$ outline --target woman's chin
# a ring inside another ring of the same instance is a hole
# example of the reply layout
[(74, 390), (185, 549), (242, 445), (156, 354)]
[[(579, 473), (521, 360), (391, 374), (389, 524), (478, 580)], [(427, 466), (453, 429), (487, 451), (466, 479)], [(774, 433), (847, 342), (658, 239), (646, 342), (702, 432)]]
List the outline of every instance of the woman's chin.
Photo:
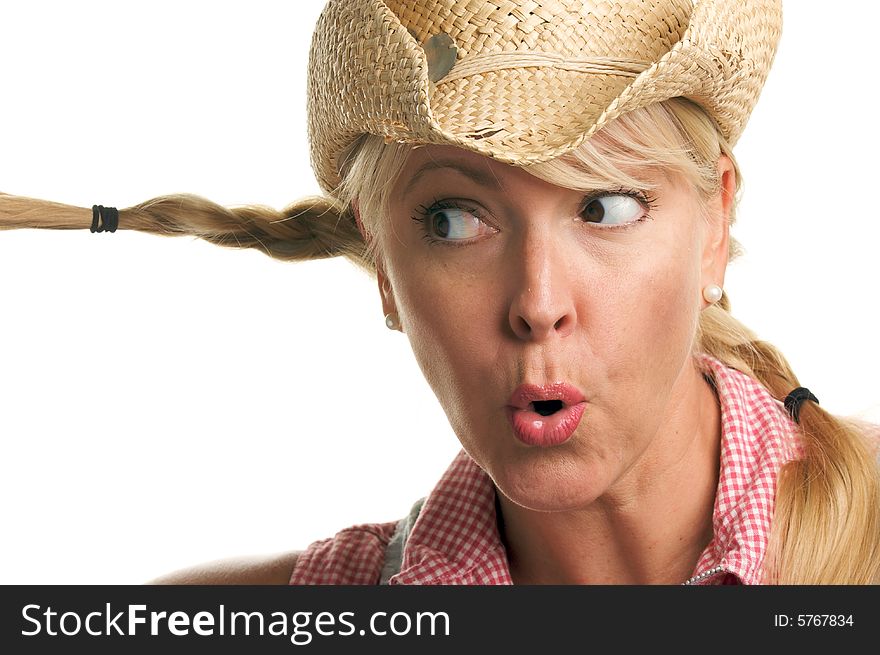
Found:
[(510, 501), (526, 509), (542, 512), (566, 511), (580, 509), (590, 505), (604, 492), (606, 487), (599, 472), (592, 472), (588, 466), (574, 464), (570, 462), (531, 461), (527, 459), (518, 461), (509, 461), (497, 466), (491, 466), (486, 469), (492, 478), (498, 490)]

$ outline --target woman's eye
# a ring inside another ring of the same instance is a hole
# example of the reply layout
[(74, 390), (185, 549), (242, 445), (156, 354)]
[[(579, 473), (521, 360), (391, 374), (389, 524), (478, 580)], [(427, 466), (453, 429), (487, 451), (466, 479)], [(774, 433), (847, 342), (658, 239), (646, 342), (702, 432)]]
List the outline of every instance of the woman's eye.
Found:
[(471, 211), (463, 208), (451, 207), (428, 209), (424, 218), (425, 228), (428, 236), (439, 241), (465, 241), (496, 232), (496, 230), (485, 223)]
[(583, 221), (605, 225), (616, 225), (630, 223), (640, 220), (646, 215), (646, 208), (635, 196), (624, 194), (607, 194), (590, 199), (584, 207), (581, 214)]

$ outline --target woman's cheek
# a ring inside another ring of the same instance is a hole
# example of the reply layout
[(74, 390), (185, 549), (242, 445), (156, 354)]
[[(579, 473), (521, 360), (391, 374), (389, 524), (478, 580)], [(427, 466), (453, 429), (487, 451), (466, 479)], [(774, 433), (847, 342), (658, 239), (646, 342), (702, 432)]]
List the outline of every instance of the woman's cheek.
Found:
[(420, 276), (410, 276), (406, 285), (400, 288), (398, 295), (398, 307), (403, 327), (410, 341), (414, 354), (430, 385), (438, 392), (437, 385), (448, 386), (452, 372), (452, 363), (460, 357), (460, 352), (468, 348), (472, 333), (468, 326), (473, 326), (474, 317), (464, 315), (469, 307), (473, 307), (473, 301), (460, 291), (449, 285), (438, 284), (428, 270)]
[[(628, 384), (648, 383), (648, 372), (652, 370), (667, 382), (676, 374), (690, 351), (696, 320), (695, 307), (691, 300), (694, 278), (690, 265), (683, 261), (652, 261), (650, 257), (639, 257), (620, 270), (617, 283), (604, 290), (601, 297), (596, 298), (590, 313), (603, 319), (587, 330), (597, 336), (593, 343), (603, 343), (598, 348), (609, 367), (609, 377)], [(655, 379), (652, 384), (664, 383)]]
[(644, 344), (653, 348), (655, 360), (659, 358), (664, 365), (663, 371), (672, 366), (677, 371), (690, 353), (696, 325), (696, 313), (698, 309), (693, 300), (695, 296), (695, 281), (693, 272), (686, 262), (678, 262), (676, 266), (661, 267), (646, 285), (650, 291), (643, 299), (641, 304), (642, 310), (639, 314)]

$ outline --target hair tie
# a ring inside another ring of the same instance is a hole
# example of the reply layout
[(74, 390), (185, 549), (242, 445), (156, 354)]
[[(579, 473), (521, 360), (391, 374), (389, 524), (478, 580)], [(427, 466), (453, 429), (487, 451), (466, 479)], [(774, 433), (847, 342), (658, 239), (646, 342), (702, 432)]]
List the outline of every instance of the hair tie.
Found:
[(802, 403), (806, 400), (810, 400), (819, 405), (819, 400), (808, 388), (802, 387), (798, 387), (788, 394), (784, 400), (784, 406), (796, 423), (799, 422), (799, 414)]
[(115, 232), (118, 225), (118, 210), (114, 207), (106, 207), (99, 205), (93, 205), (92, 210), (92, 222), (90, 230), (92, 233), (99, 232)]

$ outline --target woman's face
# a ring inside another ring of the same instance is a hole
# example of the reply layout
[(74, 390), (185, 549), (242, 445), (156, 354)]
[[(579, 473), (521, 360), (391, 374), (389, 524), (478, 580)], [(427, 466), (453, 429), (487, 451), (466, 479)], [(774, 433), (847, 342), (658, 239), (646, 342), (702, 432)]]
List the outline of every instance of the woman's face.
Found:
[(465, 449), (511, 501), (535, 510), (570, 509), (590, 503), (656, 460), (661, 425), (674, 406), (683, 375), (694, 374), (690, 356), (705, 284), (723, 284), (727, 245), (725, 220), (706, 221), (699, 210), (695, 193), (683, 182), (658, 179), (659, 186), (651, 191), (598, 189), (588, 193), (558, 187), (511, 166), (453, 147), (430, 146), (415, 149), (392, 193), (388, 228), (380, 242), (379, 281), (385, 312), (396, 312), (423, 371)]

